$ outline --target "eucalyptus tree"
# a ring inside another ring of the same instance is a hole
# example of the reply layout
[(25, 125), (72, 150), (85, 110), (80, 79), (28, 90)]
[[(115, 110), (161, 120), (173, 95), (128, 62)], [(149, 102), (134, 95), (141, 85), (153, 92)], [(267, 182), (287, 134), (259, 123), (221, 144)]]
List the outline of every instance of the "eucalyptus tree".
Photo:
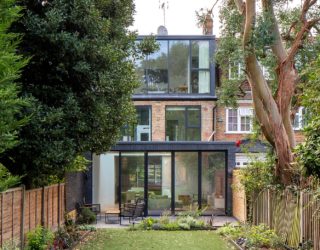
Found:
[[(304, 0), (301, 5), (290, 1), (260, 0), (225, 0), (222, 5), (220, 12), (222, 38), (219, 41), (217, 60), (224, 72), (228, 72), (229, 63), (238, 60), (243, 63), (243, 75), (234, 81), (225, 76), (222, 77), (222, 86), (220, 90), (220, 96), (226, 105), (234, 105), (236, 97), (241, 94), (239, 83), (247, 80), (251, 87), (255, 114), (264, 136), (273, 147), (276, 154), (276, 161), (275, 174), (283, 184), (290, 185), (297, 179), (293, 165), (294, 157), (293, 150), (296, 146), (295, 136), (292, 123), (294, 115), (300, 103), (301, 85), (302, 81), (300, 74), (305, 64), (319, 52), (319, 41), (316, 37), (319, 30), (320, 13), (319, 2), (315, 0)], [(264, 68), (268, 68), (269, 73), (265, 74)]]

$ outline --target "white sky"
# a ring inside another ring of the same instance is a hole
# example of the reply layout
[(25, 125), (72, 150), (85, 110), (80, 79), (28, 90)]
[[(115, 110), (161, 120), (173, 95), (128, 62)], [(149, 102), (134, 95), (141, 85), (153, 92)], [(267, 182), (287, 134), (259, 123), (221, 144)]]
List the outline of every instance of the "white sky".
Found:
[[(199, 10), (202, 8), (207, 9), (212, 7), (216, 0), (165, 0), (165, 2), (169, 7), (166, 11), (166, 25), (169, 35), (202, 35), (202, 29), (197, 27), (197, 21), (195, 11)], [(135, 21), (132, 29), (137, 30), (139, 35), (150, 35), (151, 33), (156, 34), (158, 26), (163, 25), (163, 10), (159, 8), (159, 0), (134, 0), (136, 7), (136, 13), (134, 17)], [(213, 34), (218, 35), (219, 26), (218, 11), (218, 6), (215, 6), (214, 15), (214, 21)], [(160, 0), (162, 3), (164, 0)]]
[[(202, 9), (211, 9), (216, 0), (134, 0), (136, 7), (136, 13), (134, 17), (135, 21), (131, 30), (137, 30), (139, 35), (150, 35), (151, 33), (156, 34), (158, 26), (163, 25), (163, 10), (159, 8), (159, 3), (165, 2), (169, 7), (166, 11), (166, 25), (169, 35), (202, 35), (202, 29), (197, 27), (197, 21), (195, 11)], [(219, 3), (223, 1), (220, 1), (215, 7), (213, 11), (214, 14), (213, 35), (219, 36)], [(288, 4), (287, 8), (291, 8), (296, 5), (301, 4), (301, 0), (294, 0)]]

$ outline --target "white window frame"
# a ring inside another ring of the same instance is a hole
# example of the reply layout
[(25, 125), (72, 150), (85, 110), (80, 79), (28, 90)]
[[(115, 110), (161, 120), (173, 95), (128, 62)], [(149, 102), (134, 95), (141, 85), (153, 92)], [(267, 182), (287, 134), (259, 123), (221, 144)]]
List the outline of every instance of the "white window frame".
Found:
[[(236, 80), (240, 79), (243, 75), (243, 70), (242, 72), (243, 66), (244, 65), (240, 62), (236, 63), (238, 62), (229, 62), (228, 79), (231, 80)], [(237, 71), (236, 76), (232, 76), (232, 67), (236, 66), (235, 65), (235, 64), (239, 64), (237, 65), (238, 67), (238, 73)]]
[[(254, 111), (252, 107), (239, 107), (237, 108), (226, 108), (226, 126), (225, 130), (227, 134), (240, 134), (238, 133), (245, 134), (251, 134), (253, 131), (253, 111)], [(250, 123), (250, 130), (248, 131), (242, 131), (241, 128), (241, 117), (245, 117), (240, 115), (240, 110), (243, 109), (248, 109), (252, 110), (252, 113)], [(230, 131), (229, 128), (229, 110), (232, 109), (237, 109), (237, 130), (235, 131)]]
[[(304, 107), (299, 107), (298, 111), (295, 115), (295, 117), (293, 121), (292, 122), (293, 129), (296, 131), (302, 130), (304, 126), (303, 123), (303, 119), (304, 119), (303, 115)], [(298, 116), (298, 126), (295, 126), (294, 122), (297, 116)]]

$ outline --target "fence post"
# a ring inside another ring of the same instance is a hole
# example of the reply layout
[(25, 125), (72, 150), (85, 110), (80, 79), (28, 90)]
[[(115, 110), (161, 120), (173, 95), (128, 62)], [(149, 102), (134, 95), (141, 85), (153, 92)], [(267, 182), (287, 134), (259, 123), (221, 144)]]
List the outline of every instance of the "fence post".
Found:
[(0, 237), (1, 236), (0, 246), (2, 249), (3, 241), (3, 193), (1, 193), (1, 233)]
[(60, 202), (61, 196), (60, 192), (61, 193), (60, 183), (58, 183), (58, 218), (57, 216), (58, 220), (58, 227), (60, 227), (61, 220), (60, 216), (61, 210), (60, 206), (61, 206)]
[(20, 248), (23, 250), (24, 248), (24, 229), (25, 213), (25, 185), (21, 185), (22, 190), (21, 197), (21, 215), (20, 232)]
[(44, 217), (45, 217), (44, 214), (45, 213), (44, 208), (45, 202), (44, 197), (44, 193), (45, 189), (46, 188), (42, 187), (41, 198), (41, 225), (43, 228), (45, 224)]

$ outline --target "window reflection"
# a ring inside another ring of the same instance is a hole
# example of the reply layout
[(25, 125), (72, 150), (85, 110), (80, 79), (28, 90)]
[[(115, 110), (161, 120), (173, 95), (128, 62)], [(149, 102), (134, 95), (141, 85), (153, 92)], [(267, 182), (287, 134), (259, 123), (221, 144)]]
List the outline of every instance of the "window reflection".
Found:
[(136, 72), (139, 80), (142, 84), (136, 91), (136, 93), (153, 94), (172, 93), (187, 94), (210, 93), (210, 56), (209, 41), (181, 40), (160, 40), (159, 43), (160, 49), (142, 59), (136, 61)]

